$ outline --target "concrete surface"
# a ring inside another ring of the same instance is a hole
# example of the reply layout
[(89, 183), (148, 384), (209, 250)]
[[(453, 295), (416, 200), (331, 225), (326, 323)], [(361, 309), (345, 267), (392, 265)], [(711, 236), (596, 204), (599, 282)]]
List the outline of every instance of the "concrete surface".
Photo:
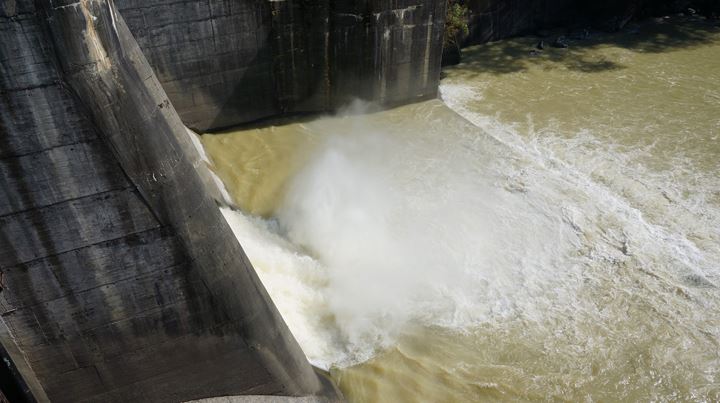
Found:
[(328, 111), (345, 105), (353, 99), (359, 98), (385, 105), (411, 102), (436, 96), (439, 79), (446, 2), (442, 0), (286, 0), (278, 1), (256, 0), (177, 1), (155, 0), (116, 0), (119, 9), (185, 124), (200, 132), (285, 114)]
[(305, 358), (269, 298), (246, 257), (194, 169), (195, 153), (180, 119), (111, 0), (55, 1), (0, 0), (0, 186), (0, 266), (6, 286), (0, 294), (1, 317), (9, 332), (0, 341), (27, 384), (42, 388), (31, 394), (39, 401), (74, 402), (180, 401), (216, 396), (252, 394), (304, 395), (329, 393)]

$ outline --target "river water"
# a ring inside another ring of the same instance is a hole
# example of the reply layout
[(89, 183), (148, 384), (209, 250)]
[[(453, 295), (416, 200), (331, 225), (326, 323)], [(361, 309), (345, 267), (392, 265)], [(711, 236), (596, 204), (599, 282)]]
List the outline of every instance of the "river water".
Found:
[(707, 22), (669, 19), (641, 24), (618, 34), (597, 34), (571, 43), (570, 49), (547, 49), (535, 57), (528, 53), (539, 38), (519, 38), (466, 49), (463, 64), (445, 70), (441, 88), (442, 99), (364, 115), (366, 105), (357, 103), (338, 115), (306, 122), (202, 136), (204, 146), (241, 212), (222, 209), (284, 318), (313, 364), (329, 370), (350, 402), (581, 401), (720, 401), (720, 28)]

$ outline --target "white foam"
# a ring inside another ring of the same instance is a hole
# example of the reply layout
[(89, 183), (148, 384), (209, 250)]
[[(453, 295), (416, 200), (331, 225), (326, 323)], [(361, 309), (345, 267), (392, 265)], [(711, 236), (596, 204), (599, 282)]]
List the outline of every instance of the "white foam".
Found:
[(207, 164), (210, 164), (210, 160), (206, 153), (204, 148), (200, 140), (199, 135), (189, 128), (185, 127), (186, 133), (191, 141), (201, 160)]
[[(599, 281), (612, 284), (619, 268), (651, 274), (658, 283), (636, 291), (639, 298), (667, 300), (678, 296), (667, 292), (681, 287), (690, 298), (655, 307), (666, 317), (691, 327), (699, 304), (716, 310), (717, 304), (683, 282), (689, 278), (704, 284), (718, 284), (718, 209), (697, 198), (675, 203), (661, 201), (683, 191), (668, 183), (669, 178), (638, 169), (639, 179), (629, 180), (612, 165), (627, 163), (634, 157), (625, 150), (601, 147), (590, 133), (581, 134), (573, 144), (552, 144), (561, 141), (551, 136), (522, 138), (513, 128), (462, 108), (473, 92), (467, 89), (443, 87), (443, 97), (449, 105), (484, 130), (457, 133), (455, 127), (428, 114), (398, 123), (411, 133), (398, 134), (396, 127), (363, 124), (363, 116), (354, 117), (346, 132), (330, 138), (294, 179), (286, 201), (276, 220), (268, 221), (223, 210), (281, 312), (310, 360), (321, 367), (350, 365), (368, 359), (411, 326), (441, 326), (462, 330), (482, 325), (499, 326), (508, 320), (567, 327), (584, 316), (595, 322), (608, 320), (600, 305), (587, 297), (587, 284)], [(675, 217), (647, 217), (647, 210), (666, 208)], [(574, 159), (572, 151), (562, 155), (563, 147), (597, 151)], [(606, 173), (604, 177), (593, 176), (594, 168)], [(662, 180), (666, 185), (649, 193)], [(704, 212), (705, 221), (698, 219), (698, 212)], [(493, 138), (506, 145), (498, 148)], [(608, 289), (611, 294), (625, 290)]]

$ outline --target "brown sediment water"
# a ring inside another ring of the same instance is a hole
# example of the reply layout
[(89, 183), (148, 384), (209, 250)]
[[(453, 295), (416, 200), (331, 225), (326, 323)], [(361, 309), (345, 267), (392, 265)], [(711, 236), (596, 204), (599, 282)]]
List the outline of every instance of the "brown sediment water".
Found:
[(464, 50), (464, 63), (446, 70), (441, 89), (443, 101), (431, 101), (373, 114), (350, 113), (304, 123), (202, 136), (217, 171), (243, 212), (223, 211), (298, 341), (312, 363), (328, 369), (351, 402), (577, 401), (719, 401), (720, 389), (720, 29), (706, 21), (684, 19), (646, 23), (619, 34), (599, 34), (572, 42), (569, 49), (547, 49), (539, 56), (528, 55), (538, 38), (517, 38)]

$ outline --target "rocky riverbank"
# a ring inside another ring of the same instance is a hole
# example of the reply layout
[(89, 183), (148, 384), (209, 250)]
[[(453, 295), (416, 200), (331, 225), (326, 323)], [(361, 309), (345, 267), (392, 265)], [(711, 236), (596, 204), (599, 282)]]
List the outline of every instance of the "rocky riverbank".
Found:
[(508, 1), (486, 0), (457, 1), (466, 9), (467, 32), (456, 40), (457, 46), (446, 46), (443, 56), (443, 64), (455, 64), (460, 62), (460, 48), (516, 36), (536, 35), (544, 39), (544, 44), (565, 48), (569, 41), (585, 39), (591, 32), (617, 32), (631, 25), (656, 18), (685, 17), (708, 20), (716, 20), (720, 14), (720, 2), (709, 0), (686, 1), (678, 0), (664, 0), (656, 1), (640, 0), (626, 1), (612, 0), (603, 2), (581, 3), (565, 0), (514, 0)]

